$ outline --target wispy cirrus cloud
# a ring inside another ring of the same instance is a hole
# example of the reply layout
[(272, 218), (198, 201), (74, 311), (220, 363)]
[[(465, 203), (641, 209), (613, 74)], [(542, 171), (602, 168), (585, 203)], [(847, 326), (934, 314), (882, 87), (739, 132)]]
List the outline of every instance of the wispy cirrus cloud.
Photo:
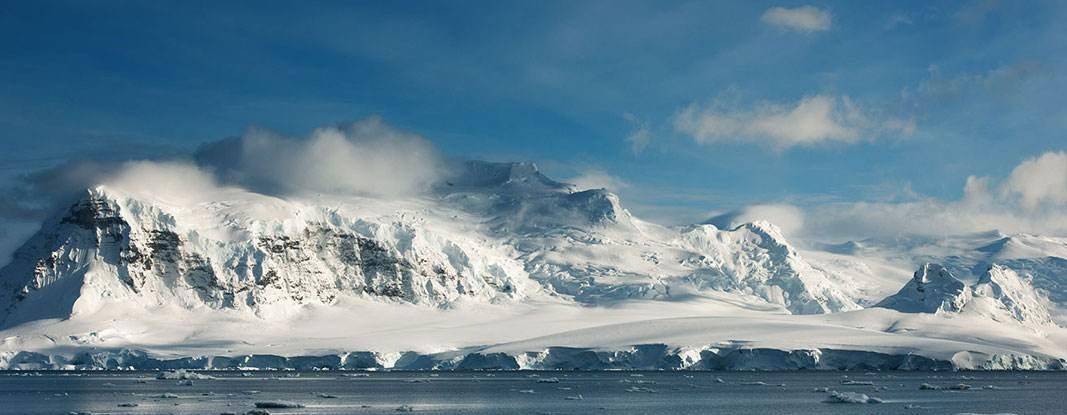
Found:
[(832, 16), (829, 12), (809, 5), (794, 8), (778, 7), (773, 7), (764, 12), (761, 17), (761, 21), (766, 24), (793, 31), (806, 32), (816, 32), (829, 30), (832, 23)]
[(631, 152), (635, 155), (642, 153), (651, 141), (652, 137), (649, 123), (630, 113), (625, 113), (624, 118), (633, 128), (626, 138), (626, 141), (630, 144)]

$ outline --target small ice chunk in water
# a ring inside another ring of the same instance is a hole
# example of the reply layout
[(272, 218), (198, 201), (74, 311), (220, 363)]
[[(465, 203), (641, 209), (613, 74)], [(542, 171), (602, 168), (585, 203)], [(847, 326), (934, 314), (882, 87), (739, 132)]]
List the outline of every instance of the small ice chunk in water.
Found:
[(883, 403), (883, 400), (879, 398), (869, 396), (865, 394), (852, 392), (844, 392), (830, 391), (830, 394), (824, 402), (829, 403), (839, 403), (862, 404), (872, 404)]
[(537, 383), (560, 383), (560, 379), (556, 377), (551, 377), (549, 378), (541, 378), (536, 380)]
[(410, 405), (400, 405), (402, 406), (396, 408), (395, 411), (400, 412), (414, 412), (414, 407)]
[(177, 369), (179, 370), (162, 372), (157, 375), (155, 379), (164, 380), (207, 380), (216, 379), (212, 376), (198, 373), (181, 369)]

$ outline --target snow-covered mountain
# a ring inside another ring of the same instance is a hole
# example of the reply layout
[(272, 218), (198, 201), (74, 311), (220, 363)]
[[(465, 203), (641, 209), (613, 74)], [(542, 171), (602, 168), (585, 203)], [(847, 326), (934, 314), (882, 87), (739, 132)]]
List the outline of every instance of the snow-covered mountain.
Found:
[(875, 306), (910, 313), (961, 314), (974, 315), (1000, 322), (1011, 322), (1039, 330), (1055, 325), (1047, 306), (1050, 302), (1045, 295), (1034, 288), (1030, 281), (1009, 268), (998, 264), (992, 264), (974, 285), (969, 286), (940, 265), (927, 263), (922, 266), (898, 293), (886, 298)]
[(194, 203), (179, 204), (104, 186), (89, 189), (83, 198), (50, 222), (15, 255), (15, 260), (2, 271), (2, 321), (7, 325), (44, 318), (66, 318), (73, 314), (88, 313), (112, 300), (149, 307), (173, 303), (187, 308), (234, 309), (270, 314), (305, 304), (330, 304), (343, 296), (445, 307), (464, 301), (497, 302), (519, 300), (533, 291), (591, 303), (636, 298), (671, 299), (674, 292), (725, 291), (784, 307), (795, 313), (824, 313), (858, 308), (853, 301), (836, 289), (822, 274), (806, 264), (771, 223), (753, 223), (725, 232), (706, 225), (675, 231), (638, 221), (622, 208), (617, 196), (601, 189), (578, 191), (544, 177), (530, 164), (473, 163), (438, 190), (436, 198), (384, 201), (365, 198), (284, 200), (235, 189)]
[(949, 313), (960, 312), (971, 299), (972, 295), (972, 290), (939, 264), (924, 264), (914, 275), (912, 279), (897, 293), (885, 299), (875, 306), (911, 313)]
[(861, 304), (873, 304), (897, 290), (914, 269), (928, 263), (937, 264), (965, 283), (975, 284), (987, 279), (991, 270), (1010, 270), (1048, 299), (1051, 316), (1059, 325), (1067, 325), (1067, 238), (1022, 234), (1007, 235), (1000, 232), (986, 232), (977, 234), (937, 238), (927, 237), (901, 237), (889, 239), (873, 239), (830, 245), (816, 245), (813, 250), (803, 252), (815, 266), (831, 270), (835, 274), (851, 280), (867, 281), (868, 294), (856, 293)]
[[(294, 355), (342, 350), (374, 352), (380, 367), (403, 367), (381, 356), (417, 350), (428, 361), (455, 359), (458, 352), (484, 353), (494, 345), (514, 363), (525, 350), (582, 344), (590, 348), (622, 348), (644, 344), (664, 344), (664, 359), (701, 359), (701, 350), (716, 350), (714, 359), (729, 350), (751, 347), (831, 353), (842, 348), (889, 354), (927, 352), (929, 358), (977, 367), (1047, 367), (1067, 354), (1051, 344), (1063, 334), (1056, 322), (1056, 268), (1065, 243), (1033, 237), (966, 249), (967, 261), (941, 256), (946, 267), (926, 265), (896, 294), (879, 303), (880, 310), (860, 310), (888, 285), (903, 282), (895, 269), (940, 251), (926, 249), (901, 261), (867, 241), (816, 250), (797, 250), (774, 224), (758, 221), (723, 230), (708, 224), (671, 228), (642, 221), (625, 210), (617, 196), (603, 189), (582, 190), (546, 177), (531, 163), (470, 162), (453, 164), (448, 177), (420, 196), (383, 197), (295, 194), (278, 197), (229, 186), (183, 197), (111, 185), (96, 186), (45, 224), (0, 272), (0, 367), (23, 365), (27, 350), (45, 354), (48, 366), (66, 366), (62, 357), (87, 347), (108, 350), (186, 350), (177, 355), (216, 355), (238, 351)], [(903, 339), (869, 332), (901, 326), (893, 321), (912, 321), (908, 313), (959, 314), (992, 322), (1043, 328), (1019, 333), (1009, 328), (1002, 343), (966, 346), (939, 333), (968, 331), (966, 323), (948, 319), (925, 323), (939, 330), (917, 330)], [(977, 267), (979, 257), (997, 260), (976, 284), (968, 285), (951, 274), (964, 263)], [(651, 324), (628, 337), (611, 334), (618, 324)], [(958, 363), (954, 353), (964, 350), (985, 356)], [(277, 338), (295, 334), (301, 338), (279, 351)], [(775, 332), (804, 329), (810, 334), (777, 339)], [(659, 319), (701, 318), (700, 322), (653, 323)], [(186, 344), (216, 344), (216, 348), (189, 350)], [(175, 317), (196, 323), (176, 329)], [(563, 332), (585, 330), (570, 342)], [(1031, 360), (995, 360), (1017, 354)], [(812, 357), (811, 367), (830, 367)], [(901, 368), (916, 363), (892, 360)], [(311, 333), (293, 327), (316, 327)]]

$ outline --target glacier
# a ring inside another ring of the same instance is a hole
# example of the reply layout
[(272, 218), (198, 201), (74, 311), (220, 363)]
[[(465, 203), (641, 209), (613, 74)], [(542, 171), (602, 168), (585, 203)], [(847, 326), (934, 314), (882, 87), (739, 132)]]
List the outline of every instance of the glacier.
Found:
[(0, 272), (0, 368), (279, 369), (948, 369), (1062, 369), (1067, 352), (1062, 307), (1067, 298), (1060, 282), (1067, 267), (1067, 242), (1048, 236), (987, 234), (949, 240), (855, 241), (837, 245), (793, 245), (775, 225), (761, 220), (722, 230), (708, 223), (669, 228), (633, 217), (616, 195), (604, 189), (582, 189), (545, 177), (534, 164), (465, 161), (426, 194), (399, 198), (307, 193), (280, 197), (229, 186), (183, 198), (107, 184), (91, 187), (80, 198), (45, 223)]

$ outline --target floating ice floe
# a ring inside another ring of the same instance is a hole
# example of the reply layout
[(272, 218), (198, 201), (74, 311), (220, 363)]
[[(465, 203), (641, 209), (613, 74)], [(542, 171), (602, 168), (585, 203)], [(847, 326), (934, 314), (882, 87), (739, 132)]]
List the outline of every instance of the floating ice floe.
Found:
[(215, 379), (213, 376), (202, 374), (196, 372), (179, 369), (174, 371), (167, 371), (159, 373), (156, 377), (156, 379), (163, 380), (208, 380)]
[(869, 404), (877, 404), (885, 402), (882, 399), (869, 396), (865, 394), (852, 392), (846, 392), (830, 391), (829, 395), (824, 402), (829, 403)]
[(941, 390), (964, 391), (974, 388), (970, 385), (961, 383), (962, 384), (951, 385), (947, 386), (935, 385), (928, 383), (922, 383), (919, 387), (920, 390)]

